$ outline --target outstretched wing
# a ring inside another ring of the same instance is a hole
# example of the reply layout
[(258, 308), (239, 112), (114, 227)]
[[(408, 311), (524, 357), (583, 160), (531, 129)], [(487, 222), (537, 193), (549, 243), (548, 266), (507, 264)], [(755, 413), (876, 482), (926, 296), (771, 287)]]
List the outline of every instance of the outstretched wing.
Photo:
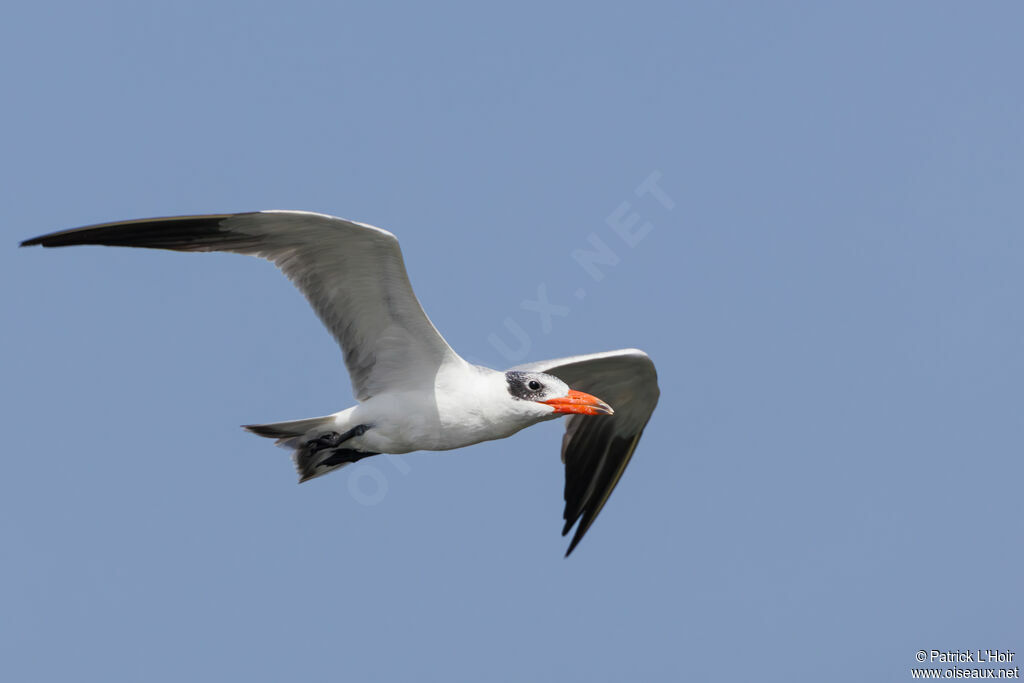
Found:
[(574, 414), (567, 419), (562, 448), (562, 457), (566, 471), (563, 537), (579, 521), (566, 555), (570, 554), (586, 533), (605, 504), (621, 477), (633, 454), (644, 429), (657, 403), (660, 394), (654, 364), (645, 353), (636, 349), (622, 350), (536, 362), (520, 366), (514, 369), (547, 373), (558, 377), (574, 389), (593, 394), (610, 404), (615, 412), (613, 416), (594, 417)]
[(313, 309), (341, 346), (356, 397), (362, 401), (386, 389), (431, 386), (438, 367), (457, 356), (425, 314), (412, 289), (396, 237), (383, 229), (323, 214), (295, 211), (265, 211), (248, 213), (157, 218), (101, 224), (49, 234), (22, 242), (22, 246), (106, 245), (203, 252), (224, 251), (256, 256), (274, 262), (306, 297)]

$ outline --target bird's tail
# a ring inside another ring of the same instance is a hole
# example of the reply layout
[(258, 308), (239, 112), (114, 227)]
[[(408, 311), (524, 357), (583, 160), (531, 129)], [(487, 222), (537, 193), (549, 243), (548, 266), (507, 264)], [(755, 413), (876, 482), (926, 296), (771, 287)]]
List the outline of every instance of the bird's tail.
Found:
[(292, 459), (298, 472), (300, 483), (323, 475), (374, 453), (365, 453), (345, 448), (342, 443), (353, 435), (353, 430), (339, 432), (338, 415), (328, 416), (265, 424), (242, 425), (246, 430), (263, 437), (275, 439), (276, 445), (292, 450)]

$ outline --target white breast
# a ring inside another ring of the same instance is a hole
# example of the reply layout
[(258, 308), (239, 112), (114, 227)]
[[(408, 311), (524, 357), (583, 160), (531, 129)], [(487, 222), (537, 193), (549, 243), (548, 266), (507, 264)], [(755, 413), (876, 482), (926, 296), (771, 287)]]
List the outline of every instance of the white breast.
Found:
[(386, 393), (372, 397), (353, 411), (352, 419), (371, 427), (360, 439), (359, 448), (382, 453), (405, 453), (417, 450), (450, 450), (489, 440), (505, 438), (545, 417), (523, 412), (507, 391), (504, 373), (464, 363), (445, 365), (437, 375), (433, 392)]

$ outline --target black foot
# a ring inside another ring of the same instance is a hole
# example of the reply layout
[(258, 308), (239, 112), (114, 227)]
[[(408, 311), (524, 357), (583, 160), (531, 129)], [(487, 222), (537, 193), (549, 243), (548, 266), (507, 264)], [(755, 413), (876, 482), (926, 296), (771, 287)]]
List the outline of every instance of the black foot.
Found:
[(304, 446), (308, 449), (310, 454), (314, 454), (322, 450), (330, 448), (336, 448), (349, 439), (359, 436), (366, 432), (371, 427), (368, 425), (358, 425), (342, 434), (335, 432), (328, 432), (306, 442)]
[(329, 432), (309, 441), (304, 444), (311, 454), (327, 448), (331, 448), (339, 446), (343, 440), (340, 434), (336, 432)]
[(318, 463), (318, 467), (331, 467), (348, 463), (353, 463), (370, 456), (377, 455), (377, 453), (362, 452), (350, 449), (340, 448), (332, 451), (328, 457)]

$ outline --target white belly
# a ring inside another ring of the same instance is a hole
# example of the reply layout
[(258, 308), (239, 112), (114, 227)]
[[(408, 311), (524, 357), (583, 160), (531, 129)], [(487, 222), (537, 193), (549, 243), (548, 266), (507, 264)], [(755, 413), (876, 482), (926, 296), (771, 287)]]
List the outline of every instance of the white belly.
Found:
[(459, 409), (449, 411), (433, 402), (424, 402), (422, 395), (411, 396), (391, 395), (385, 397), (375, 397), (355, 408), (351, 415), (354, 424), (367, 424), (370, 428), (360, 437), (353, 439), (352, 446), (361, 450), (383, 453), (405, 453), (417, 450), (450, 450), (489, 440), (506, 438), (528, 425), (489, 420), (487, 415), (475, 410)]

